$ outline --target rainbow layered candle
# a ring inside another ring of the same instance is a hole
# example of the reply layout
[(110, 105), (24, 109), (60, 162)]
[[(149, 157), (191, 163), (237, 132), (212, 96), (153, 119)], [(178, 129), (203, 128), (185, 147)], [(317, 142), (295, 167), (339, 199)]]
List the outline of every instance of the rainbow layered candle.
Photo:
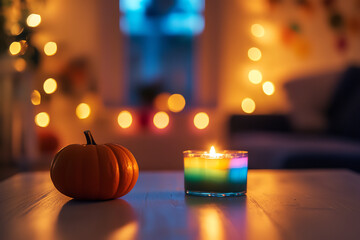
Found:
[(246, 194), (247, 184), (248, 156), (247, 151), (224, 151), (220, 153), (216, 153), (214, 148), (212, 146), (210, 152), (196, 151), (189, 150), (183, 152), (184, 158), (184, 170), (185, 192), (190, 195), (223, 197), (230, 196), (238, 196)]

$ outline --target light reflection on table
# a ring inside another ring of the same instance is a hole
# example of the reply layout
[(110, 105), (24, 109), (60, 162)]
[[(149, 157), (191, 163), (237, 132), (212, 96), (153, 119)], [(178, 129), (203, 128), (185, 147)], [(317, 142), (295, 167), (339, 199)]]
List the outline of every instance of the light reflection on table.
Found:
[(85, 202), (75, 201), (59, 193), (52, 185), (48, 172), (17, 175), (0, 183), (0, 239), (33, 239), (40, 240), (54, 239), (58, 240), (69, 239), (219, 239), (350, 239), (359, 236), (360, 230), (357, 226), (360, 221), (360, 198), (359, 175), (346, 171), (311, 171), (249, 171), (248, 192), (246, 197), (210, 198), (185, 196), (183, 172), (142, 173), (136, 186), (129, 194), (120, 199), (98, 202)]

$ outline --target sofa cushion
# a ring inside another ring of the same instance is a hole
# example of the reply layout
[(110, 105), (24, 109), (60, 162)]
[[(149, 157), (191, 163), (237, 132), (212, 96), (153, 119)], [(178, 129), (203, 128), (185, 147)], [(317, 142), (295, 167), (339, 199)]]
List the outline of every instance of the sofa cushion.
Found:
[(341, 72), (333, 72), (329, 73), (316, 74), (309, 76), (301, 77), (291, 80), (284, 84), (285, 91), (290, 104), (290, 115), (291, 123), (294, 129), (301, 132), (319, 132), (327, 130), (327, 123), (326, 112), (330, 100), (336, 85), (341, 77)]
[(338, 85), (334, 94), (331, 100), (327, 113), (329, 123), (328, 132), (339, 136), (347, 137), (360, 140), (360, 67), (352, 66), (347, 69)]
[(305, 160), (303, 161), (310, 161), (318, 156), (331, 156), (333, 160), (336, 155), (339, 160), (339, 165), (343, 165), (341, 156), (347, 159), (357, 159), (357, 166), (360, 166), (360, 145), (358, 142), (324, 135), (303, 135), (284, 133), (255, 132), (253, 133), (238, 133), (231, 138), (228, 145), (230, 149), (239, 150), (245, 150), (249, 152), (249, 168), (261, 169), (266, 168), (274, 169), (283, 168), (289, 159), (300, 158)]

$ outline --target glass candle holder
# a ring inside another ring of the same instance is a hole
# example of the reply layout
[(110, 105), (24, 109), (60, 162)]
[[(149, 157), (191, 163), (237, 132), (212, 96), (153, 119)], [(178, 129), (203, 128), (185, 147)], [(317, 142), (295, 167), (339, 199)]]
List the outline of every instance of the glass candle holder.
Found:
[(204, 196), (217, 197), (238, 196), (245, 195), (247, 188), (248, 153), (247, 151), (224, 151), (220, 153), (211, 153), (200, 151), (187, 150), (183, 152), (184, 160), (184, 171), (185, 193), (189, 195)]

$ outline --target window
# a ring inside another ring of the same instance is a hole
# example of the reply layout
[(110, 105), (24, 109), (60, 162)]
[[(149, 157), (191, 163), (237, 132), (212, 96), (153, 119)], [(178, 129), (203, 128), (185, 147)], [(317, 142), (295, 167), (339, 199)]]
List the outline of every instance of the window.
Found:
[(147, 104), (151, 103), (155, 96), (161, 92), (178, 93), (182, 94), (185, 98), (188, 104), (192, 104), (194, 82), (195, 54), (194, 47), (198, 37), (202, 32), (204, 28), (204, 20), (203, 13), (205, 5), (204, 0), (120, 0), (119, 4), (121, 13), (120, 24), (121, 31), (127, 36), (126, 45), (127, 71), (126, 71), (130, 95), (127, 103), (131, 105)]

